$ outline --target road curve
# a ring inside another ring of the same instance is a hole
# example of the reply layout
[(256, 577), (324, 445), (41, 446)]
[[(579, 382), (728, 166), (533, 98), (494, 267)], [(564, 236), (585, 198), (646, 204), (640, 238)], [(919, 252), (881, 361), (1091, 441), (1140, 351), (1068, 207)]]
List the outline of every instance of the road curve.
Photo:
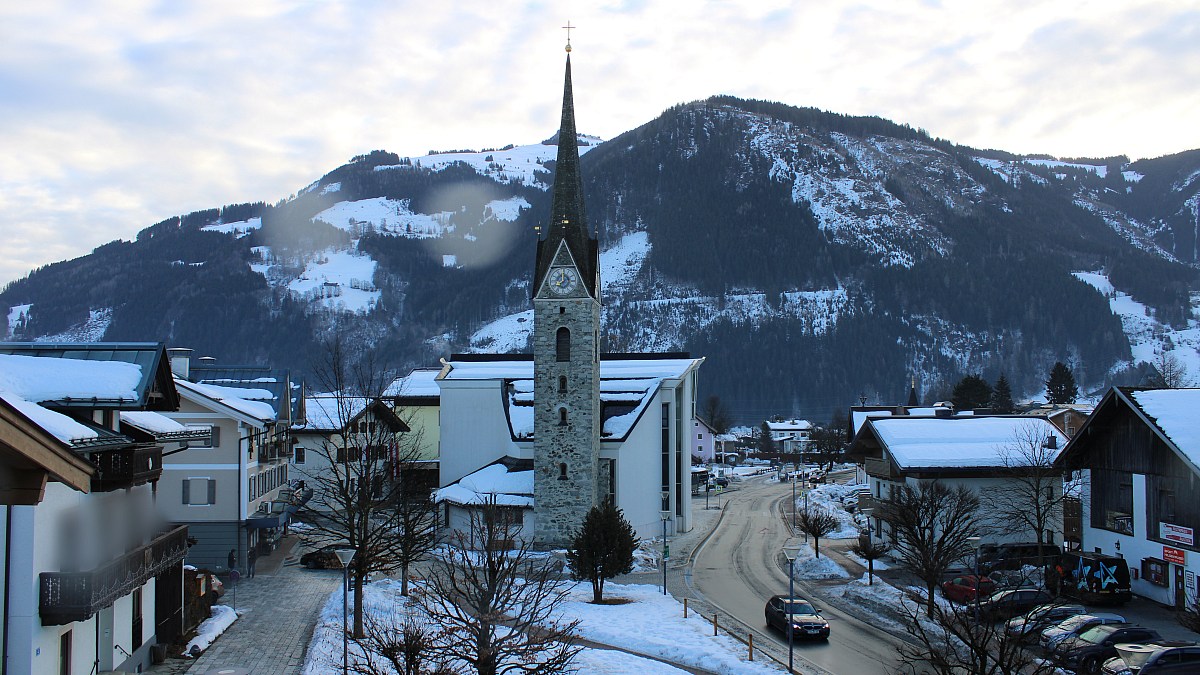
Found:
[[(791, 486), (762, 479), (741, 481), (738, 490), (730, 491), (721, 522), (693, 557), (692, 581), (694, 589), (709, 602), (781, 645), (786, 656), (786, 635), (765, 628), (763, 609), (767, 597), (788, 591), (787, 576), (780, 565), (782, 546), (790, 542), (786, 526), (780, 516), (780, 506), (791, 496)], [(831, 624), (831, 637), (827, 643), (796, 642), (797, 664), (805, 660), (837, 675), (882, 675), (894, 672), (899, 664), (892, 637), (833, 607), (797, 586), (797, 594), (813, 600)]]

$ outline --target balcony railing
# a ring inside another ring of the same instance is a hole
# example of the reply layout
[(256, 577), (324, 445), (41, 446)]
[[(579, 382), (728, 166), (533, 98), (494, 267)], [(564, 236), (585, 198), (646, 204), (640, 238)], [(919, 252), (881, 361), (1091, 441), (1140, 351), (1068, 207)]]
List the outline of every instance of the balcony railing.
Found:
[(162, 470), (162, 448), (158, 446), (133, 446), (111, 451), (92, 452), (89, 459), (97, 467), (98, 472), (92, 483), (93, 491), (101, 492), (117, 490), (144, 484), (158, 479)]
[(125, 596), (171, 566), (181, 562), (187, 550), (187, 526), (180, 526), (96, 569), (85, 572), (44, 572), (40, 574), (40, 613), (43, 625), (62, 625), (75, 621), (86, 620), (100, 610), (111, 605), (119, 598)]
[(868, 475), (883, 478), (889, 478), (893, 477), (891, 463), (885, 459), (871, 458), (865, 458), (864, 462), (864, 466)]

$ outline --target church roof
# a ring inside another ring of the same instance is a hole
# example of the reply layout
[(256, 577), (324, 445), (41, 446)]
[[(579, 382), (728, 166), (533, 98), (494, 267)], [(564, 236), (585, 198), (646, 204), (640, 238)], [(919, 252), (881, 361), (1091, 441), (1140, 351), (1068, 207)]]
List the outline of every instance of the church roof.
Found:
[[(669, 358), (655, 358), (651, 355), (613, 355), (619, 358), (602, 358), (600, 363), (601, 435), (602, 440), (623, 440), (639, 419), (665, 380), (683, 378), (703, 362), (704, 358), (691, 358), (685, 354), (676, 353), (662, 355)], [(528, 441), (534, 438), (533, 373), (534, 362), (515, 354), (511, 360), (490, 359), (484, 360), (452, 360), (446, 362), (438, 381), (501, 380), (505, 383), (504, 403), (511, 435), (514, 440)]]
[(472, 473), (449, 485), (436, 491), (434, 497), (435, 503), (448, 502), (461, 505), (480, 505), (493, 503), (499, 506), (522, 507), (532, 507), (534, 503), (534, 474), (532, 461), (509, 461), (501, 460)]
[(591, 296), (597, 299), (599, 291), (598, 286), (599, 252), (597, 240), (590, 236), (585, 214), (581, 175), (579, 169), (578, 139), (575, 126), (570, 56), (566, 62), (562, 114), (557, 141), (558, 154), (555, 164), (555, 175), (552, 199), (551, 219), (546, 228), (545, 237), (538, 240), (533, 290), (535, 294), (553, 263), (561, 243), (565, 243), (579, 271), (581, 279)]

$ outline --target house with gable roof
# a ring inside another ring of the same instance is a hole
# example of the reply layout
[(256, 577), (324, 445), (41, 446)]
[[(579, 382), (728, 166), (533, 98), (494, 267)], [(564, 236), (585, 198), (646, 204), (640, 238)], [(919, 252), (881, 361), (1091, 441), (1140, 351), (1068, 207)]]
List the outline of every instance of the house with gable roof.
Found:
[(170, 349), (171, 366), (180, 400), (179, 410), (166, 413), (173, 421), (205, 430), (205, 437), (165, 456), (159, 490), (159, 510), (168, 521), (187, 525), (196, 543), (189, 552), (188, 562), (199, 567), (225, 569), (230, 551), (234, 551), (240, 569), (245, 569), (247, 555), (252, 548), (265, 555), (277, 544), (292, 513), (293, 490), (290, 485), (291, 427), (303, 414), (303, 405), (287, 371), (263, 367), (217, 365), (209, 359), (192, 360), (190, 349)]
[[(984, 498), (1011, 489), (1011, 481), (1021, 473), (1023, 455), (1012, 450), (1015, 439), (1025, 436), (1043, 438), (1052, 458), (1066, 445), (1066, 437), (1044, 418), (1021, 416), (879, 416), (866, 414), (846, 453), (852, 460), (865, 465), (871, 497), (867, 501), (860, 498), (859, 507), (865, 510), (875, 508), (875, 502), (890, 500), (905, 486), (915, 488), (923, 481), (939, 481), (951, 487), (966, 486)], [(995, 532), (986, 537), (989, 543), (1036, 541), (1036, 532)], [(1062, 526), (1060, 522), (1042, 538), (1045, 543), (1062, 544)], [(872, 519), (871, 528), (874, 533), (888, 536), (888, 528), (876, 514)]]
[(197, 430), (178, 425), (163, 415), (179, 405), (163, 344), (147, 343), (38, 344), (0, 342), (0, 510), (3, 611), (5, 673), (90, 673), (115, 670), (138, 671), (151, 665), (153, 645), (175, 640), (183, 634), (183, 562), (189, 541), (186, 527), (163, 526), (155, 517), (155, 487), (160, 478), (163, 451), (202, 436)]
[(1200, 546), (1195, 535), (1200, 528), (1200, 415), (1200, 389), (1147, 389), (1111, 387), (1058, 458), (1058, 466), (1075, 473), (1081, 485), (1081, 549), (1125, 557), (1132, 574), (1132, 592), (1167, 606), (1182, 607), (1198, 598), (1197, 577), (1200, 573)]

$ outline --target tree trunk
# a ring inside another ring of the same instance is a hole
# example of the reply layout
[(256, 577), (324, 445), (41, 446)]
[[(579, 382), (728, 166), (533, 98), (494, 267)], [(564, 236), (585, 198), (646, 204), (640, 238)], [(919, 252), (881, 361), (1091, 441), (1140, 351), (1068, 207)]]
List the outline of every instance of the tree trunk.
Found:
[(814, 543), (814, 547), (815, 557), (819, 559), (820, 555), (819, 548), (819, 537), (815, 536), (813, 538)]
[(936, 582), (927, 582), (928, 599), (927, 604), (926, 613), (928, 618), (932, 619), (934, 615), (935, 597)]
[(873, 585), (873, 562), (874, 558), (870, 558), (868, 561), (868, 584), (869, 586)]
[(365, 574), (360, 573), (356, 568), (353, 577), (354, 586), (353, 591), (353, 612), (354, 616), (353, 633), (353, 638), (360, 639), (365, 637), (363, 618), (363, 608), (364, 594), (363, 590)]
[(404, 562), (401, 566), (401, 594), (404, 598), (408, 596), (408, 572), (409, 566), (407, 562)]
[(604, 580), (602, 576), (597, 576), (592, 579), (593, 597), (593, 603), (598, 604), (602, 603), (603, 599), (603, 586)]

